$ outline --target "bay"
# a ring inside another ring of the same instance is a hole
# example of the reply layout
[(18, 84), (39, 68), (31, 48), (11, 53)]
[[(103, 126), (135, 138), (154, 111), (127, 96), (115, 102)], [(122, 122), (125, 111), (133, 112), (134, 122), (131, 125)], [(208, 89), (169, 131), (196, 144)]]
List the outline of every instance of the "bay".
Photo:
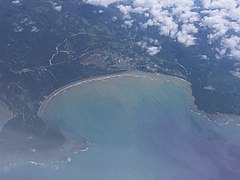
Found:
[(102, 78), (66, 88), (61, 90), (47, 102), (42, 112), (41, 117), (57, 124), (62, 130), (84, 139), (91, 143), (87, 151), (78, 154), (72, 157), (70, 162), (56, 169), (40, 166), (29, 165), (16, 168), (1, 176), (5, 179), (57, 179), (61, 180), (65, 179), (110, 180), (157, 180), (161, 179), (168, 180), (203, 180), (237, 180), (240, 174), (240, 128), (233, 122), (224, 125), (215, 121), (210, 121), (205, 114), (196, 110), (191, 94), (190, 85), (183, 81), (166, 76), (160, 76), (141, 73), (137, 75), (133, 73), (128, 76), (123, 75), (109, 78)]

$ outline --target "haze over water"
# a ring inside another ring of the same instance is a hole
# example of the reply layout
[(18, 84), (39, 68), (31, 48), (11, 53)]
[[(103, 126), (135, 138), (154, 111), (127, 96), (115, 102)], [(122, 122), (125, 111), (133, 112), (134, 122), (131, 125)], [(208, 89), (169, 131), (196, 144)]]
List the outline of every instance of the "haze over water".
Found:
[[(124, 77), (112, 78), (105, 81), (99, 80), (77, 86), (60, 93), (57, 96), (50, 100), (44, 111), (44, 118), (57, 123), (63, 130), (85, 139), (92, 143), (87, 152), (80, 153), (72, 157), (71, 162), (56, 170), (49, 168), (29, 165), (24, 167), (17, 168), (2, 176), (6, 179), (23, 179), (27, 177), (34, 179), (46, 179), (95, 180), (203, 180), (237, 180), (240, 176), (240, 128), (233, 123), (230, 123), (226, 126), (215, 122), (211, 122), (203, 115), (199, 115), (192, 110), (193, 108), (189, 92), (185, 86), (181, 86), (181, 82), (174, 82), (169, 78), (143, 74), (149, 78), (135, 77)], [(152, 76), (155, 80), (151, 79)]]
[(2, 128), (6, 123), (9, 119), (11, 119), (12, 116), (10, 111), (8, 110), (7, 106), (0, 102), (0, 131)]

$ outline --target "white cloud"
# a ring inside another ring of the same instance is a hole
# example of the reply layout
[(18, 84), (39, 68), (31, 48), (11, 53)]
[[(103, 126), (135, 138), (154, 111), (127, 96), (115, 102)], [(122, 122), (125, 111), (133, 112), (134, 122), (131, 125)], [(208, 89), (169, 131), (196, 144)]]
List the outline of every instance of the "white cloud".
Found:
[(115, 16), (113, 18), (112, 16), (112, 21), (117, 21), (118, 18)]
[(13, 4), (17, 4), (17, 5), (21, 4), (21, 0), (13, 0), (12, 3)]
[(237, 6), (238, 2), (237, 0), (204, 0), (203, 3), (204, 7), (207, 9), (224, 9), (231, 10)]
[(190, 46), (195, 44), (195, 42), (196, 38), (190, 35), (185, 31), (180, 31), (179, 33), (178, 31), (177, 38), (178, 42), (179, 42), (187, 46)]
[(230, 36), (232, 37), (224, 38), (222, 40), (222, 51), (223, 49), (226, 53), (225, 54), (229, 56), (236, 57), (240, 58), (240, 37), (236, 36)]
[(60, 5), (53, 5), (53, 7), (56, 11), (60, 12), (62, 10), (62, 6)]
[(117, 7), (124, 16), (125, 19), (132, 18), (130, 16), (130, 12), (132, 12), (132, 8), (133, 7), (129, 6), (120, 5), (118, 6)]
[(103, 6), (107, 7), (107, 6), (111, 4), (120, 1), (118, 0), (84, 0), (84, 2), (91, 4)]
[[(117, 7), (123, 15), (125, 27), (131, 27), (134, 20), (132, 15), (135, 14), (143, 15), (145, 17), (139, 22), (136, 21), (144, 30), (152, 26), (157, 26), (160, 35), (168, 36), (187, 46), (196, 45), (199, 29), (205, 27), (209, 44), (217, 44), (215, 48), (216, 56), (220, 58), (224, 56), (228, 56), (233, 58), (240, 59), (240, 41), (239, 43), (240, 35), (240, 0), (207, 0), (199, 1), (191, 0), (133, 0), (127, 5), (118, 5)], [(120, 1), (114, 0), (85, 0), (86, 2), (98, 5), (107, 6), (112, 3)]]
[(181, 43), (185, 44), (186, 46), (190, 46), (195, 44), (195, 43), (196, 38), (191, 34), (194, 34), (198, 32), (198, 29), (192, 24), (185, 24), (180, 28), (182, 28), (181, 31), (178, 32), (177, 37), (178, 41)]
[(138, 43), (137, 41), (137, 45), (141, 47), (143, 49), (147, 49), (147, 43), (143, 41), (139, 41)]
[(51, 0), (50, 2), (54, 10), (58, 12), (61, 12), (62, 8), (62, 7), (63, 6), (58, 3)]
[(217, 53), (217, 57), (227, 56), (235, 58), (240, 59), (240, 40), (239, 42), (240, 36), (240, 9), (239, 4), (240, 6), (240, 1), (236, 0), (204, 0), (203, 3), (204, 10), (201, 13), (204, 17), (202, 22), (201, 22), (203, 26), (207, 27), (210, 30), (210, 34), (208, 35), (209, 43), (220, 41), (219, 47), (216, 47), (215, 49)]
[(39, 32), (40, 31), (39, 28), (35, 27), (37, 26), (32, 26), (31, 32)]
[(130, 28), (131, 27), (132, 27), (134, 21), (132, 20), (125, 20), (124, 23), (125, 26)]
[(147, 22), (140, 22), (141, 26), (145, 29), (151, 26), (157, 26), (159, 29), (159, 34), (162, 35), (169, 36), (176, 39), (181, 43), (185, 44), (187, 46), (195, 44), (195, 37), (192, 35), (198, 32), (198, 31), (194, 24), (199, 18), (197, 13), (193, 11), (194, 7), (194, 3), (193, 0), (175, 0), (171, 1), (165, 0), (134, 0), (132, 6), (128, 6), (120, 5), (118, 6), (119, 10), (123, 13), (124, 18), (130, 19), (132, 13), (139, 14), (144, 14), (147, 19)]
[[(156, 54), (160, 52), (161, 48), (159, 45), (159, 43), (158, 40), (155, 40), (151, 38), (147, 39), (144, 40), (146, 41), (141, 41), (137, 42), (137, 45), (141, 47), (144, 50), (151, 56), (155, 56)], [(158, 45), (159, 46), (152, 46), (148, 44)]]
[(151, 56), (153, 56), (160, 52), (160, 48), (159, 47), (151, 46), (153, 47), (148, 47), (147, 49), (147, 53)]
[(209, 60), (209, 57), (207, 55), (203, 54), (198, 56), (200, 57), (200, 58), (204, 60)]
[(231, 71), (231, 74), (237, 78), (239, 78), (240, 80), (240, 68), (238, 68), (234, 71)]

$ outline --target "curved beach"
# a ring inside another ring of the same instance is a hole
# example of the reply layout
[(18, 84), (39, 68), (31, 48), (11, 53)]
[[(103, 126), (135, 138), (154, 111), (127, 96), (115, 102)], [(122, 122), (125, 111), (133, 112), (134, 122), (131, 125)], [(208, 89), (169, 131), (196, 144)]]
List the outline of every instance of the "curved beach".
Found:
[(154, 73), (149, 73), (138, 71), (128, 71), (130, 72), (126, 72), (115, 74), (103, 76), (89, 78), (73, 82), (66, 85), (54, 91), (44, 99), (45, 100), (40, 103), (39, 109), (37, 114), (41, 117), (41, 115), (43, 112), (49, 101), (60, 93), (63, 93), (70, 89), (74, 87), (81, 86), (90, 83), (98, 81), (105, 81), (117, 78), (126, 77), (132, 77), (145, 78), (149, 78), (153, 80), (162, 81), (170, 81), (174, 82), (178, 85), (182, 86), (183, 87), (188, 91), (190, 96), (189, 96), (192, 100), (193, 106), (195, 106), (194, 103), (194, 97), (192, 96), (191, 83), (181, 78), (174, 76), (167, 75), (158, 73), (152, 74)]

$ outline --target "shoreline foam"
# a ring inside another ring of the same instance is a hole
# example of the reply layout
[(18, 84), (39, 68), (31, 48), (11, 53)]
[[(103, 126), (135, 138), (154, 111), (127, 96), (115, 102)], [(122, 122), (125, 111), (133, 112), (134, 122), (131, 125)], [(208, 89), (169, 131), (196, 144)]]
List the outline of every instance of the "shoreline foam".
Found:
[(158, 73), (150, 73), (138, 71), (129, 71), (131, 72), (126, 72), (115, 74), (108, 75), (98, 76), (91, 78), (84, 79), (70, 83), (64, 86), (59, 88), (54, 91), (44, 99), (45, 100), (41, 102), (37, 113), (37, 114), (40, 118), (42, 114), (49, 101), (53, 98), (59, 94), (63, 92), (63, 93), (72, 88), (75, 87), (94, 82), (99, 81), (105, 81), (110, 80), (116, 78), (129, 77), (144, 78), (148, 78), (152, 80), (156, 80), (160, 81), (162, 80), (175, 82), (177, 86), (178, 85), (179, 85), (186, 89), (189, 93), (189, 97), (191, 100), (192, 105), (195, 107), (197, 107), (194, 103), (194, 98), (192, 95), (191, 83), (181, 78), (174, 76), (167, 75)]
[(111, 80), (115, 78), (129, 77), (144, 78), (148, 78), (152, 80), (156, 80), (160, 82), (161, 80), (167, 82), (165, 81), (170, 81), (183, 88), (187, 91), (191, 106), (191, 110), (192, 110), (197, 114), (203, 115), (204, 116), (210, 121), (220, 121), (217, 123), (224, 124), (228, 124), (228, 122), (232, 122), (236, 124), (238, 126), (240, 126), (240, 116), (229, 114), (220, 114), (222, 113), (211, 114), (199, 109), (195, 103), (195, 98), (192, 94), (192, 90), (191, 86), (192, 84), (186, 80), (176, 76), (173, 76), (160, 73), (153, 73), (138, 71), (128, 71), (126, 72), (125, 72), (114, 74), (99, 76), (94, 77), (85, 79), (82, 79), (68, 84), (55, 90), (43, 100), (40, 104), (37, 114), (40, 118), (44, 111), (44, 110), (48, 104), (51, 100), (53, 98), (58, 95), (58, 94), (63, 93), (72, 88), (86, 84), (98, 81), (104, 81)]

